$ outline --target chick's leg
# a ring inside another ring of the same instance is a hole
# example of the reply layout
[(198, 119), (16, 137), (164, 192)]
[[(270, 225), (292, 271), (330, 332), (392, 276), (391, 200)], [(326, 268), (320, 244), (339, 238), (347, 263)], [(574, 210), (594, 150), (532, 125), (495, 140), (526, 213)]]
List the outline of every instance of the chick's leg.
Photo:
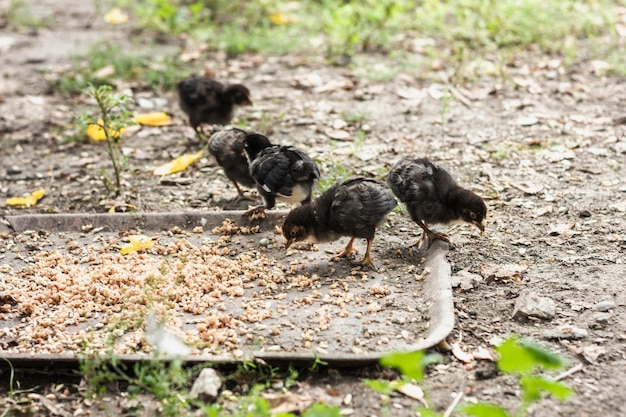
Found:
[(371, 266), (375, 271), (379, 271), (373, 260), (371, 257), (371, 249), (373, 241), (373, 239), (367, 239), (367, 247), (365, 255), (363, 259), (360, 263), (363, 264), (367, 264)]
[(353, 236), (347, 245), (347, 246), (334, 257), (336, 259), (347, 257), (349, 254), (356, 251), (353, 247), (353, 243), (355, 239)]
[(252, 197), (245, 195), (245, 194), (238, 185), (237, 181), (231, 180), (235, 186), (236, 190), (237, 190), (238, 196), (236, 200), (237, 202), (240, 201), (244, 200), (249, 201), (253, 201), (256, 199)]
[(266, 204), (252, 208), (242, 213), (242, 217), (248, 216), (250, 220), (255, 220), (261, 218), (265, 218), (265, 210), (269, 210), (275, 206), (275, 197), (271, 194), (264, 191), (261, 187), (257, 187)]
[(430, 248), (433, 242), (438, 239), (450, 244), (449, 238), (445, 234), (432, 232), (423, 222), (420, 221), (416, 223), (424, 230), (422, 236), (413, 246), (419, 245), (425, 236), (428, 241), (428, 248)]
[(263, 204), (260, 206), (254, 207), (250, 209), (245, 211), (242, 213), (242, 217), (246, 217), (247, 216), (251, 221), (253, 220), (265, 218), (266, 216), (265, 212), (266, 208)]

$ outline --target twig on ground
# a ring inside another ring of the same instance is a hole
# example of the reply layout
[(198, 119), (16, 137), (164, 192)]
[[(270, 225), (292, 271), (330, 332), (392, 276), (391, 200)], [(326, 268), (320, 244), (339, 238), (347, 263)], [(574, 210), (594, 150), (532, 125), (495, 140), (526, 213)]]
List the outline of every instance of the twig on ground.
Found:
[(460, 102), (465, 106), (469, 108), (473, 105), (472, 104), (471, 101), (460, 92), (457, 88), (452, 85), (448, 79), (446, 75), (442, 74), (441, 77), (442, 80), (446, 85), (452, 95)]
[(462, 398), (464, 394), (463, 391), (459, 391), (459, 392), (454, 399), (443, 415), (443, 417), (450, 417), (454, 409), (458, 404)]
[(558, 381), (567, 377), (583, 369), (583, 364), (579, 364), (575, 366), (566, 371), (565, 371), (553, 379), (556, 381)]

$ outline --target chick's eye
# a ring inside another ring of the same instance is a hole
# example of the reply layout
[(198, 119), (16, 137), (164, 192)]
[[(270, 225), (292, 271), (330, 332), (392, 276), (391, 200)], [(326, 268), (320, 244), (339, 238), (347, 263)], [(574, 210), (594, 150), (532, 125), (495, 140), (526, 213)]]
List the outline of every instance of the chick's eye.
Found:
[(470, 217), (472, 220), (476, 220), (477, 216), (476, 213), (472, 212), (470, 212)]
[(290, 231), (290, 236), (292, 237), (296, 237), (297, 235), (297, 230), (294, 229)]

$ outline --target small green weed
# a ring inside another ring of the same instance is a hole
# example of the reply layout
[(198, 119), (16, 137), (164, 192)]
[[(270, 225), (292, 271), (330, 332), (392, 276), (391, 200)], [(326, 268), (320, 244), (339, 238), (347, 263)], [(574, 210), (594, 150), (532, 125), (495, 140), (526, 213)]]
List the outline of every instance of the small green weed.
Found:
[[(499, 371), (518, 377), (520, 388), (522, 393), (520, 406), (516, 413), (512, 414), (501, 406), (482, 402), (462, 406), (456, 409), (459, 413), (476, 417), (523, 417), (527, 415), (529, 407), (541, 399), (543, 394), (549, 394), (562, 401), (572, 394), (573, 390), (564, 384), (535, 373), (540, 370), (554, 370), (562, 368), (566, 363), (565, 359), (557, 354), (533, 342), (511, 337), (498, 346), (497, 351), (500, 357), (497, 363)], [(397, 369), (402, 375), (401, 379), (397, 381), (364, 380), (365, 384), (372, 389), (384, 395), (389, 395), (403, 384), (412, 381), (421, 381), (424, 377), (424, 369), (429, 365), (441, 361), (441, 357), (437, 355), (425, 355), (422, 351), (405, 353), (392, 353), (383, 357), (380, 361), (381, 365)], [(422, 408), (417, 410), (422, 416), (431, 417), (443, 417), (443, 415), (427, 408)]]
[(76, 94), (80, 93), (91, 84), (97, 86), (112, 84), (116, 80), (139, 81), (148, 85), (154, 90), (172, 90), (181, 77), (181, 72), (189, 71), (183, 63), (173, 57), (167, 56), (161, 58), (157, 56), (149, 59), (142, 55), (125, 53), (119, 46), (106, 43), (94, 47), (83, 57), (76, 57), (75, 61), (82, 61), (82, 64), (63, 74), (54, 84), (58, 90), (65, 94)]
[(2, 12), (2, 14), (13, 27), (19, 29), (35, 29), (51, 27), (55, 23), (55, 18), (53, 14), (50, 14), (46, 16), (39, 16), (33, 12), (33, 6), (28, 4), (23, 0), (14, 0), (9, 2), (7, 9)]
[(331, 57), (342, 54), (352, 55), (356, 52), (373, 50), (390, 45), (394, 37), (407, 27), (410, 20), (411, 10), (415, 7), (415, 3), (407, 0), (400, 1), (390, 0), (351, 0), (347, 1), (329, 0), (323, 0), (322, 9), (323, 31), (327, 34), (328, 52)]
[(193, 402), (189, 397), (188, 387), (193, 379), (193, 374), (200, 371), (191, 368), (185, 369), (180, 361), (145, 361), (128, 364), (120, 360), (110, 348), (104, 355), (96, 353), (84, 354), (80, 357), (80, 372), (87, 383), (87, 395), (93, 399), (105, 393), (109, 386), (123, 384), (123, 389), (133, 396), (146, 392), (152, 394), (158, 402), (158, 410), (160, 416), (176, 416), (191, 415), (190, 411)]
[(104, 171), (103, 180), (106, 188), (114, 192), (115, 196), (119, 196), (121, 189), (121, 175), (122, 165), (125, 161), (119, 147), (123, 129), (133, 123), (131, 113), (126, 109), (126, 105), (132, 102), (132, 98), (112, 92), (112, 87), (108, 85), (102, 85), (98, 87), (91, 85), (83, 92), (96, 101), (99, 110), (94, 114), (84, 114), (79, 116), (79, 120), (86, 130), (91, 126), (98, 126), (104, 133), (107, 145), (107, 153), (111, 161), (114, 172), (114, 183), (110, 180)]
[(193, 2), (172, 0), (143, 0), (139, 1), (119, 0), (116, 2), (119, 6), (132, 9), (134, 13), (139, 20), (142, 28), (170, 34), (178, 34), (183, 33), (201, 24), (211, 17), (213, 10), (206, 7), (212, 2), (197, 1)]

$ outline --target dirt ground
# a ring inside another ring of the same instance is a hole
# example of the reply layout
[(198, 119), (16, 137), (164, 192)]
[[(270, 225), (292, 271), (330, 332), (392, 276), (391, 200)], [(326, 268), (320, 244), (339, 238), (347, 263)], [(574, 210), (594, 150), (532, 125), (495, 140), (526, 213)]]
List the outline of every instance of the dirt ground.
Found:
[[(489, 207), (487, 234), (482, 237), (465, 225), (450, 230), (454, 246), (449, 255), (454, 277), (462, 283), (454, 291), (457, 324), (449, 342), (458, 342), (465, 352), (474, 353), (513, 333), (531, 338), (571, 359), (569, 368), (581, 364), (583, 368), (562, 380), (577, 392), (563, 404), (547, 398), (531, 408), (531, 416), (626, 416), (626, 328), (625, 313), (626, 185), (626, 79), (601, 76), (598, 63), (582, 60), (566, 68), (561, 60), (540, 58), (530, 52), (506, 68), (506, 77), (483, 76), (455, 86), (447, 99), (448, 86), (436, 74), (425, 77), (409, 68), (399, 69), (389, 57), (371, 55), (356, 68), (326, 66), (322, 60), (303, 55), (280, 57), (245, 55), (230, 59), (218, 53), (205, 53), (199, 59), (221, 79), (243, 81), (251, 89), (254, 106), (240, 110), (238, 118), (251, 128), (269, 134), (273, 142), (300, 146), (319, 162), (323, 177), (332, 178), (341, 169), (379, 178), (401, 156), (426, 156), (450, 169), (459, 182), (484, 197)], [(142, 50), (141, 44), (129, 42), (130, 27), (111, 27), (94, 18), (92, 5), (41, 0), (34, 12), (55, 18), (51, 27), (29, 32), (14, 32), (9, 24), (0, 29), (0, 216), (30, 213), (97, 213), (129, 202), (140, 212), (212, 211), (247, 207), (232, 202), (237, 192), (210, 158), (204, 158), (189, 171), (172, 176), (178, 183), (152, 176), (153, 169), (186, 151), (198, 148), (171, 91), (158, 96), (137, 82), (117, 86), (135, 98), (134, 112), (161, 110), (174, 114), (174, 124), (163, 128), (130, 127), (122, 147), (134, 169), (124, 174), (124, 194), (116, 201), (104, 191), (98, 172), (110, 166), (102, 144), (63, 140), (75, 129), (73, 115), (90, 105), (84, 97), (67, 97), (50, 87), (61, 71), (75, 64), (70, 58), (105, 40), (120, 43), (130, 50)], [(466, 364), (448, 352), (445, 363), (430, 370), (427, 381), (436, 410), (444, 411), (459, 391), (465, 393), (462, 402), (475, 400), (491, 401), (514, 409), (519, 400), (519, 388), (510, 377), (493, 372), (491, 361), (473, 359)], [(380, 399), (355, 381), (372, 369), (313, 374), (303, 387), (330, 385), (342, 395), (351, 394), (354, 416), (382, 415)], [(101, 416), (98, 407), (83, 400), (77, 378), (62, 375), (48, 376), (36, 392), (43, 395), (54, 393), (52, 406), (34, 396), (48, 415), (67, 415), (80, 407)], [(526, 289), (553, 300), (557, 307), (553, 318), (518, 321), (511, 318), (516, 299)], [(46, 197), (34, 207), (19, 210), (2, 204), (6, 198), (30, 193), (39, 188), (46, 189)], [(393, 395), (388, 415), (412, 416), (417, 403), (408, 397)], [(405, 216), (395, 212), (389, 219), (389, 226), (419, 231)], [(172, 42), (152, 52), (159, 54), (180, 53), (180, 46)], [(388, 79), (377, 81), (364, 77), (364, 73), (398, 72)], [(501, 279), (485, 281), (489, 268), (504, 268)], [(108, 397), (108, 404), (121, 404), (125, 393)], [(576, 337), (562, 326), (572, 326), (586, 332)], [(60, 383), (70, 388), (66, 396), (54, 391)], [(3, 370), (3, 386), (9, 379)]]

